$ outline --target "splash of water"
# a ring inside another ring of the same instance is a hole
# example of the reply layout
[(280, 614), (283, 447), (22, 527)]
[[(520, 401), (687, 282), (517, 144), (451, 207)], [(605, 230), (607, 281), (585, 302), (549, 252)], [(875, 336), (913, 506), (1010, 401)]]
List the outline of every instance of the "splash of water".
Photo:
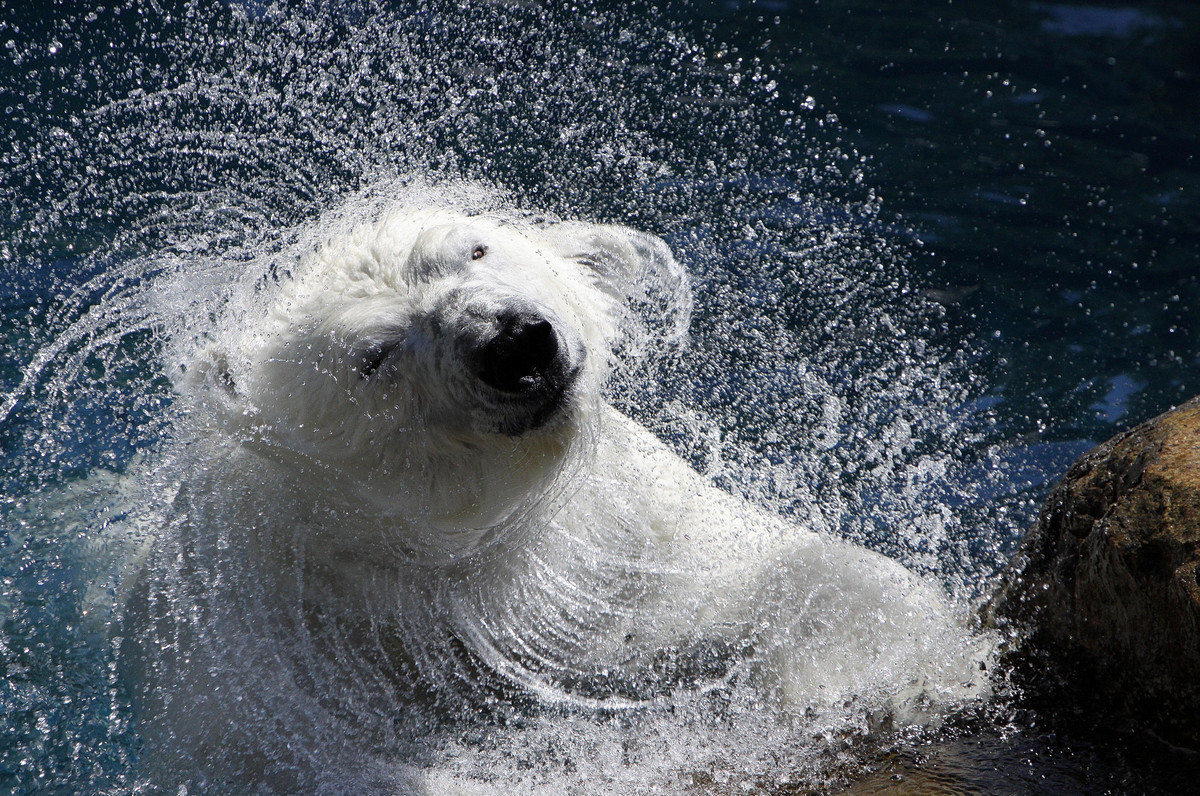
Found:
[[(165, 12), (153, 2), (117, 4), (55, 19), (9, 10), (4, 78), (21, 99), (0, 177), (0, 200), (12, 208), (0, 246), (6, 292), (0, 442), (4, 447), (4, 634), (7, 771), (16, 785), (138, 782), (137, 741), (120, 668), (122, 652), (82, 615), (120, 591), (128, 549), (96, 550), (131, 511), (151, 525), (195, 460), (170, 384), (188, 351), (212, 338), (225, 309), (319, 241), (403, 196), (410, 201), (466, 179), (491, 186), (459, 199), (538, 208), (549, 217), (617, 219), (664, 234), (693, 275), (697, 306), (686, 338), (677, 293), (648, 286), (639, 308), (644, 334), (632, 336), (608, 395), (721, 486), (806, 524), (874, 545), (970, 594), (996, 554), (952, 510), (971, 483), (961, 475), (970, 440), (961, 406), (970, 396), (965, 357), (927, 344), (937, 314), (907, 290), (903, 250), (883, 233), (857, 157), (833, 141), (812, 109), (781, 107), (766, 66), (713, 42), (608, 9), (494, 3), (402, 6), (364, 2), (262, 5), (196, 2)], [(527, 717), (520, 733), (468, 728), (438, 749), (443, 780), (468, 793), (496, 780), (529, 792), (713, 788), (818, 783), (836, 771), (849, 739), (867, 732), (871, 711), (855, 706), (817, 722), (784, 727), (734, 696), (718, 711), (680, 704), (666, 719), (624, 714), (587, 723), (572, 716)], [(28, 496), (52, 488), (73, 490), (39, 502)], [(119, 482), (93, 474), (99, 468), (130, 474)]]

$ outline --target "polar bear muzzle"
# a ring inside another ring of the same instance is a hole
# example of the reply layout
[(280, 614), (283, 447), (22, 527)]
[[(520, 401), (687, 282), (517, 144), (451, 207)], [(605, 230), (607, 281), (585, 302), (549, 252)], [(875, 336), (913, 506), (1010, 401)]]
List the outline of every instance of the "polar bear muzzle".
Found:
[(462, 342), (464, 358), (470, 371), (482, 386), (482, 395), (496, 413), (497, 432), (515, 436), (543, 426), (562, 411), (569, 392), (582, 368), (583, 350), (581, 345), (572, 345), (573, 334), (531, 307), (508, 307), (498, 312), (494, 322), (486, 332), (472, 334)]

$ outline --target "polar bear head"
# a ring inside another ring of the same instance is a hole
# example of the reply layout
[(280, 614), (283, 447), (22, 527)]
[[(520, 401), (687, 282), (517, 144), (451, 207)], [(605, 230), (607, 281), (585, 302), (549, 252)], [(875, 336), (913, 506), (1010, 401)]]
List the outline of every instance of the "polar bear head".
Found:
[(411, 547), (460, 554), (550, 493), (574, 457), (585, 456), (590, 425), (600, 412), (602, 388), (624, 320), (626, 301), (647, 271), (684, 280), (666, 245), (656, 237), (622, 227), (573, 223), (543, 224), (497, 215), (470, 215), (456, 210), (399, 208), (304, 255), (288, 275), (269, 287), (266, 311), (241, 323), (218, 353), (209, 351), (204, 388), (222, 394), (224, 422), (234, 424), (248, 444), (313, 482), (313, 489), (336, 494), (376, 521), (414, 525)]

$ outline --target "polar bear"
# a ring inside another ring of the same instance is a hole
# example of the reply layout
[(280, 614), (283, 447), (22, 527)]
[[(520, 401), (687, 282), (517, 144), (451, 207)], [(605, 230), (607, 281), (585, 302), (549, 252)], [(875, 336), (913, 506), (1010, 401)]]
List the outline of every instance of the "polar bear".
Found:
[(363, 790), (379, 783), (366, 761), (397, 755), (416, 772), (436, 761), (435, 728), (517, 717), (544, 709), (606, 713), (650, 708), (685, 693), (736, 687), (752, 689), (772, 711), (799, 713), (873, 699), (893, 722), (916, 722), (987, 694), (988, 643), (967, 630), (940, 589), (879, 554), (784, 521), (714, 487), (653, 435), (604, 401), (604, 388), (639, 279), (649, 272), (683, 286), (684, 273), (661, 238), (620, 226), (538, 221), (512, 213), (472, 213), (456, 207), (395, 207), (259, 280), (229, 325), (195, 346), (178, 386), (205, 441), (181, 448), (175, 497), (125, 613), (126, 645), (153, 775), (167, 785), (252, 781), (274, 790)]

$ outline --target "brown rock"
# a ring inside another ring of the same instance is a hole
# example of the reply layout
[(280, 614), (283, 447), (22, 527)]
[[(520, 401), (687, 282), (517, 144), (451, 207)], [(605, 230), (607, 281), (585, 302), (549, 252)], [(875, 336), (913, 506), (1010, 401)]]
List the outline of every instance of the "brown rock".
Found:
[(1008, 581), (990, 607), (993, 620), (1017, 628), (1024, 640), (1013, 655), (1019, 684), (1030, 690), (1070, 692), (1070, 698), (1102, 703), (1106, 713), (1148, 725), (1175, 744), (1200, 746), (1200, 504), (1200, 397), (1112, 439), (1081, 457), (1048, 497), (1036, 527), (1024, 539)]

